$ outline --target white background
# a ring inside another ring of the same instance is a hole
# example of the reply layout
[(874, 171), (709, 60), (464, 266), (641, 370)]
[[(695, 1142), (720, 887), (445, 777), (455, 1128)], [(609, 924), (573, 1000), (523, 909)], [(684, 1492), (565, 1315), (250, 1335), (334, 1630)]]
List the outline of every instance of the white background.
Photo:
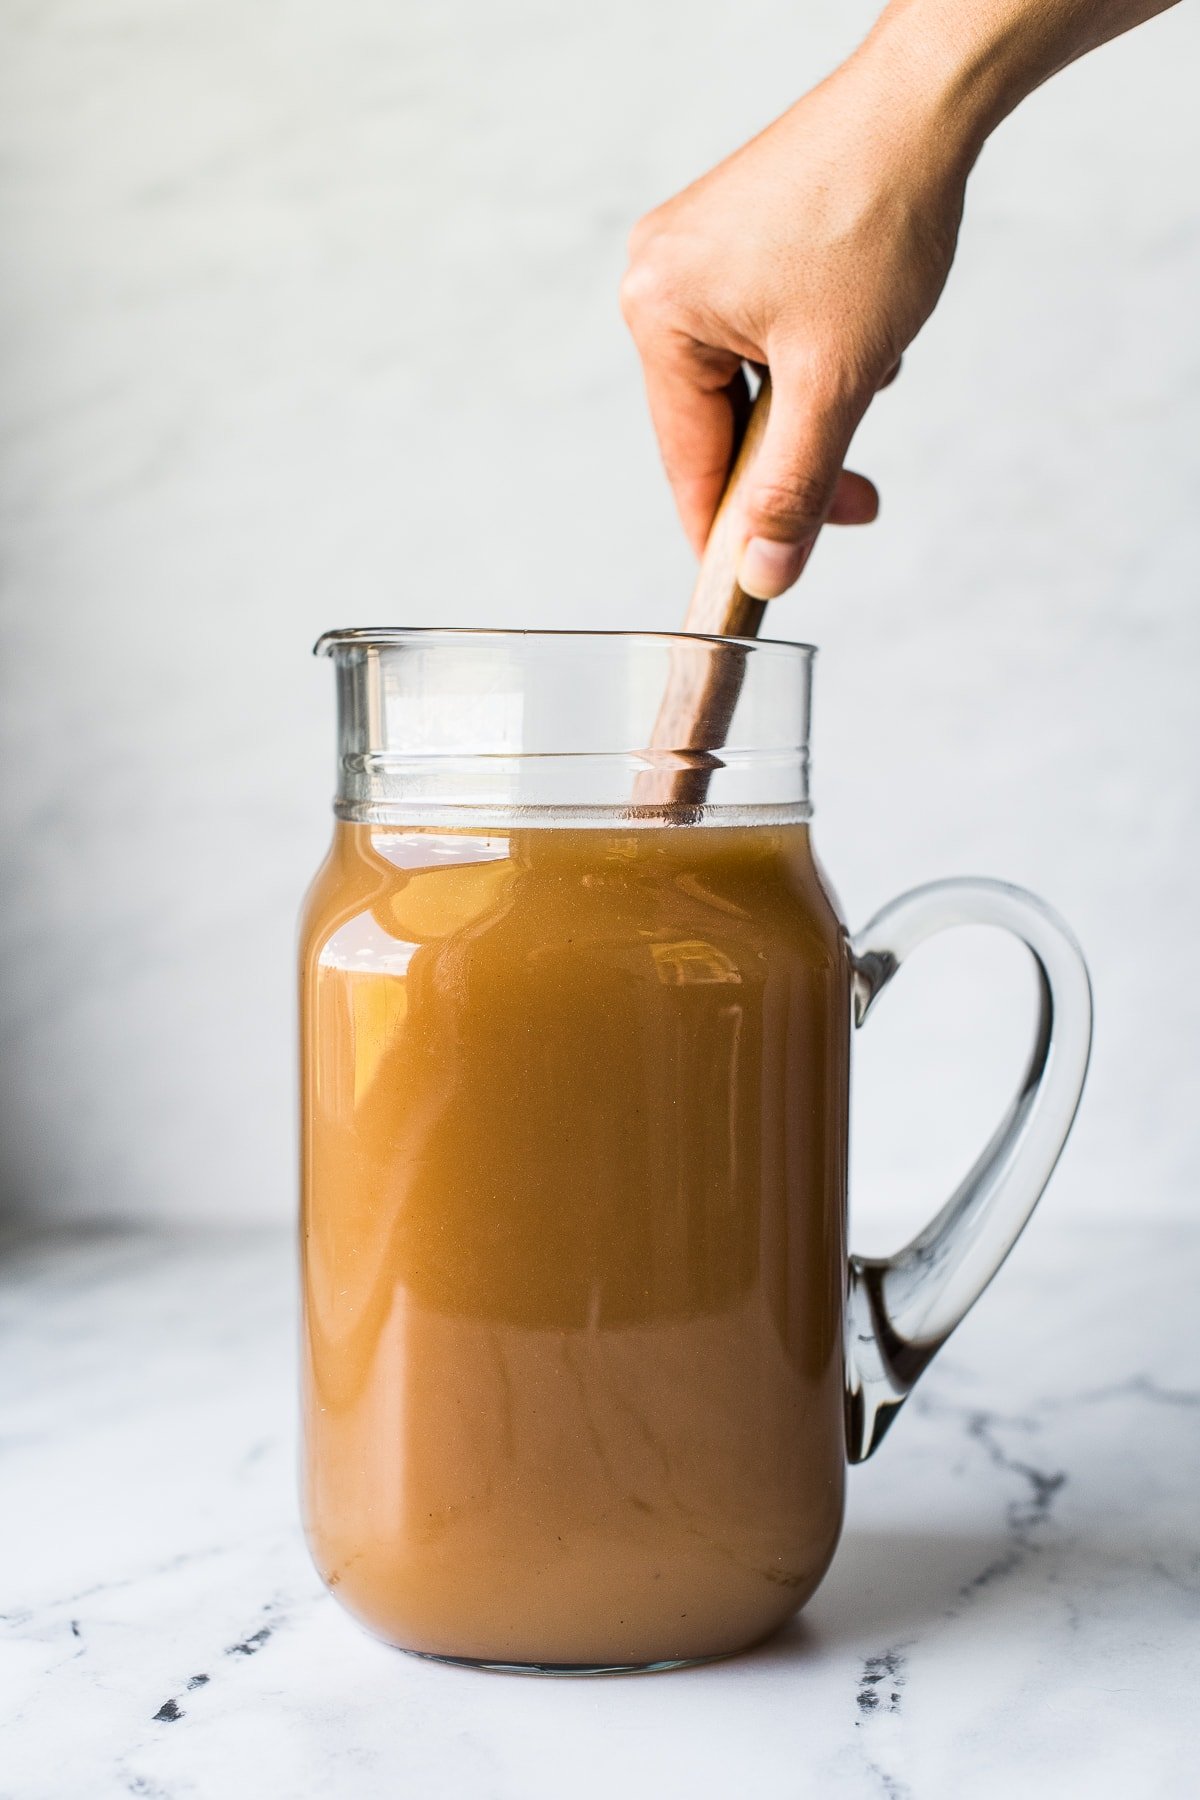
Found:
[[(874, 11), (857, 0), (640, 1), (428, 0), (20, 0), (0, 18), (0, 528), (5, 786), (0, 814), (4, 1201), (48, 1216), (269, 1221), (292, 1207), (292, 968), (295, 909), (326, 838), (332, 767), (332, 682), (307, 648), (327, 625), (410, 622), (669, 627), (680, 619), (690, 582), (614, 297), (630, 223), (777, 113), (848, 50)], [(1200, 225), (1199, 13), (1184, 6), (1056, 79), (1000, 131), (972, 180), (961, 252), (944, 302), (862, 431), (852, 460), (880, 482), (885, 510), (870, 532), (826, 536), (801, 590), (771, 611), (770, 633), (818, 642), (816, 782), (819, 845), (853, 922), (903, 885), (955, 871), (999, 873), (1040, 890), (1072, 920), (1090, 956), (1099, 1000), (1095, 1068), (1079, 1130), (1048, 1203), (1068, 1217), (1191, 1213), (1200, 1124), (1194, 1094), (1200, 1019), (1189, 937), (1200, 903), (1195, 685), (1200, 674)], [(921, 953), (859, 1045), (854, 1171), (861, 1240), (880, 1248), (929, 1208), (986, 1133), (1024, 1054), (1032, 987), (1017, 954), (972, 933)]]

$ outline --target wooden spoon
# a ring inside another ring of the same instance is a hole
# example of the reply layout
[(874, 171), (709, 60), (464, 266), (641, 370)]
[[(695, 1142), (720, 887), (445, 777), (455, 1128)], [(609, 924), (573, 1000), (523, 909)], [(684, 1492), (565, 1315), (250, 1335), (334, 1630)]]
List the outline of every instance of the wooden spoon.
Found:
[[(744, 677), (745, 652), (715, 653), (710, 645), (680, 642), (673, 646), (667, 683), (648, 747), (651, 752), (671, 754), (669, 764), (640, 771), (634, 782), (634, 804), (639, 806), (702, 805), (726, 737)], [(764, 435), (770, 406), (770, 378), (764, 374), (712, 525), (683, 627), (685, 632), (712, 636), (751, 637), (758, 633), (767, 604), (745, 594), (736, 581), (742, 545), (736, 499)]]

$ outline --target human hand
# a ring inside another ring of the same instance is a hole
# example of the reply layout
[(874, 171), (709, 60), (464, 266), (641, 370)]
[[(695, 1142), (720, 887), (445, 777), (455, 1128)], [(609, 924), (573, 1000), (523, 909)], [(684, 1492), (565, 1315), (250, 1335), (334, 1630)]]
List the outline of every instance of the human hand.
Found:
[(870, 39), (860, 52), (744, 148), (640, 222), (631, 236), (631, 264), (622, 287), (622, 307), (642, 357), (650, 409), (679, 513), (696, 552), (702, 551), (726, 479), (739, 412), (745, 407), (744, 362), (769, 366), (774, 390), (766, 436), (744, 488), (740, 584), (752, 597), (772, 599), (796, 581), (822, 523), (860, 524), (875, 518), (879, 499), (871, 482), (842, 468), (852, 436), (873, 397), (894, 375), (902, 353), (931, 312), (945, 284), (956, 244), (966, 177), (978, 147), (971, 114), (949, 81), (918, 79)]

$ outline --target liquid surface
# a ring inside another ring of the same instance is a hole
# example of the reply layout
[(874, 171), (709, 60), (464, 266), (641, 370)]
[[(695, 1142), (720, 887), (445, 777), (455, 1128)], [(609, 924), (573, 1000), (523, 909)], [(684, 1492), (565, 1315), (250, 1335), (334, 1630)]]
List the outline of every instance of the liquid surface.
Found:
[(841, 1342), (849, 994), (844, 938), (813, 861), (806, 828), (533, 829), (493, 838), (343, 825), (309, 899), (303, 951), (303, 1035), (306, 1515), (322, 1577), (369, 1628), (407, 1649), (504, 1662), (626, 1664), (727, 1653), (763, 1637), (805, 1601), (825, 1571), (840, 1529), (844, 1457)]

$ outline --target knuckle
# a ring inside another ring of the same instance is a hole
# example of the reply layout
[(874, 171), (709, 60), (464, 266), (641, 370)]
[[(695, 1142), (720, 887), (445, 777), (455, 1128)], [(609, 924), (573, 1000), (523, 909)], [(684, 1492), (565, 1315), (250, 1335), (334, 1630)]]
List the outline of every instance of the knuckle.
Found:
[(764, 535), (792, 539), (818, 527), (827, 509), (831, 495), (828, 482), (814, 474), (798, 474), (785, 483), (778, 482), (755, 488), (746, 511), (751, 527)]
[(650, 317), (662, 313), (668, 302), (667, 286), (659, 269), (650, 258), (643, 256), (636, 259), (625, 273), (620, 286), (620, 301), (622, 313), (627, 323), (633, 327)]
[(834, 418), (856, 403), (861, 394), (874, 392), (875, 370), (859, 365), (865, 360), (855, 356), (845, 342), (830, 342), (814, 339), (800, 345), (790, 345), (787, 362), (792, 381), (804, 393), (808, 405), (822, 415)]
[(808, 369), (807, 388), (811, 404), (823, 415), (837, 417), (854, 403), (865, 384), (861, 373), (843, 354), (817, 351), (811, 358)]

